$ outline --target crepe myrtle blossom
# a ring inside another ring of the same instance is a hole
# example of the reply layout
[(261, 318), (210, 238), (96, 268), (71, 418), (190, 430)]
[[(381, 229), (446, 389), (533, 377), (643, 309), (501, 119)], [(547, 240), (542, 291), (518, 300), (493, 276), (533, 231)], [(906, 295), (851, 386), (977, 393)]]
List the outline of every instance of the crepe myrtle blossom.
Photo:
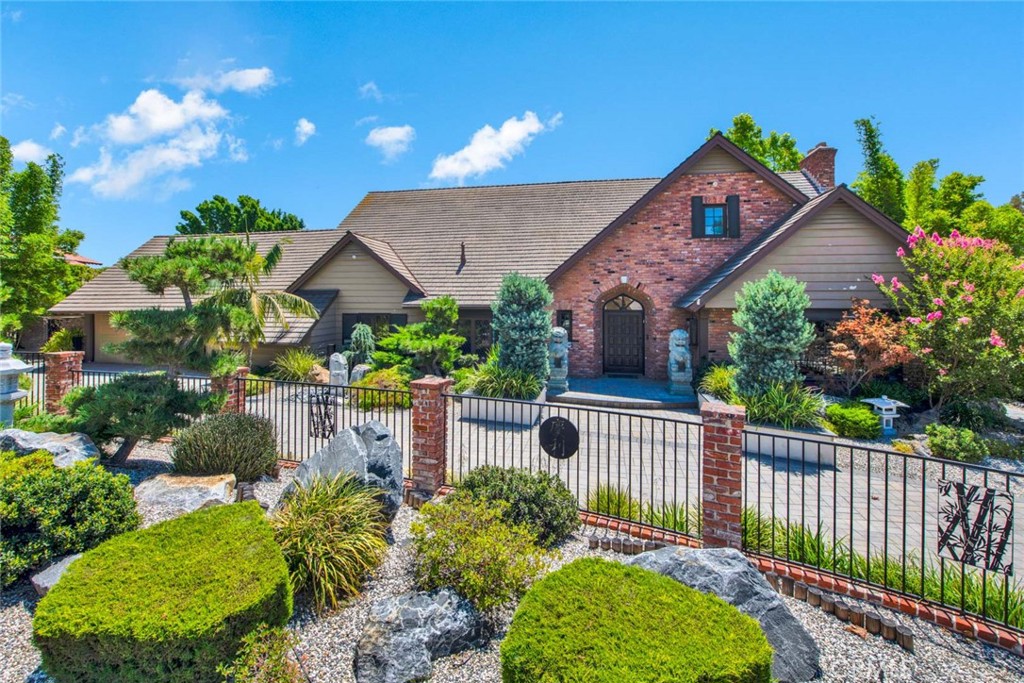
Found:
[(906, 322), (913, 325), (917, 325), (922, 322), (922, 318), (913, 316), (911, 316), (906, 318)]
[(949, 373), (948, 372), (945, 368), (939, 368), (938, 372), (940, 376), (945, 376)]
[(990, 333), (989, 341), (992, 346), (997, 347), (1005, 347), (1006, 343), (1005, 342), (995, 329), (992, 329)]
[(973, 303), (974, 299), (975, 298), (971, 295), (969, 294), (965, 294), (960, 296), (961, 300), (967, 303)]
[(881, 275), (876, 273), (871, 276), (872, 280), (875, 285), (881, 285), (885, 283), (885, 278)]
[(943, 299), (937, 297), (933, 299), (933, 303), (938, 307), (942, 307), (946, 305)]
[(920, 354), (925, 355), (930, 353), (934, 350), (930, 347), (925, 347), (921, 349)]
[(971, 318), (966, 316), (962, 316), (957, 319), (957, 322), (961, 325), (969, 325), (971, 322)]
[(895, 275), (891, 280), (890, 285), (894, 291), (898, 291), (902, 286), (902, 284)]
[(1019, 298), (1024, 298), (1024, 288), (1022, 288), (1017, 292), (1016, 297)]
[(902, 259), (906, 256), (906, 253), (903, 247), (899, 247), (896, 252), (897, 256)]
[(941, 311), (933, 311), (927, 314), (926, 319), (929, 322), (934, 322), (942, 319), (943, 315)]
[(973, 293), (976, 289), (974, 284), (965, 281), (964, 286), (964, 290), (969, 293)]

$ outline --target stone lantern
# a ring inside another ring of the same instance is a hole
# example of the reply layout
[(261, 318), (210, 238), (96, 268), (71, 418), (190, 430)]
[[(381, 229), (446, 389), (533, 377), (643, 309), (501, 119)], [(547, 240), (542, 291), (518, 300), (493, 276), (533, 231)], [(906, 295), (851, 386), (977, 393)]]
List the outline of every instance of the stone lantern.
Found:
[(12, 357), (13, 346), (8, 343), (0, 343), (0, 426), (5, 428), (13, 426), (14, 403), (28, 395), (27, 391), (18, 389), (18, 379), (20, 375), (28, 370), (30, 366)]
[(876, 415), (878, 415), (881, 421), (884, 436), (893, 436), (897, 433), (892, 422), (899, 416), (898, 409), (910, 407), (906, 404), (883, 395), (879, 398), (862, 399), (861, 401), (872, 406)]

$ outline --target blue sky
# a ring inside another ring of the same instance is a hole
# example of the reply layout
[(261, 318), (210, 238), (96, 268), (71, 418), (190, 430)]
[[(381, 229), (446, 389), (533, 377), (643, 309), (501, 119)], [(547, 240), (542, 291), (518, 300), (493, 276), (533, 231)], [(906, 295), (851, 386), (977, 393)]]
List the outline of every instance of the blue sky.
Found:
[(1024, 4), (979, 4), (474, 4), (3, 3), (0, 23), (3, 110), (0, 128), (25, 160), (54, 149), (66, 158), (68, 172), (61, 223), (87, 232), (81, 252), (110, 264), (151, 235), (172, 232), (180, 211), (210, 196), (248, 194), (301, 216), (311, 228), (334, 228), (368, 190), (664, 175), (702, 143), (710, 126), (726, 128), (733, 114), (749, 111), (764, 128), (791, 132), (805, 151), (822, 139), (839, 148), (838, 178), (851, 183), (861, 163), (852, 120), (869, 114), (880, 118), (887, 147), (905, 169), (920, 159), (940, 157), (941, 169), (983, 174), (987, 198), (1001, 204), (1024, 185)]

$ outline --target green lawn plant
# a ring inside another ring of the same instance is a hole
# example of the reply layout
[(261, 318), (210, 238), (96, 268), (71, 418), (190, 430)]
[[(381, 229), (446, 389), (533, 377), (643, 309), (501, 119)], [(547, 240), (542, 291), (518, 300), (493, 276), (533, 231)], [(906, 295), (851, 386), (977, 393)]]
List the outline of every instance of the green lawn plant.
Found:
[(271, 474), (277, 462), (277, 443), (274, 424), (269, 418), (242, 413), (225, 413), (210, 416), (175, 433), (172, 459), (176, 473), (190, 475), (234, 474), (238, 482), (253, 482), (263, 475)]
[(40, 347), (40, 351), (45, 353), (52, 352), (66, 352), (74, 350), (74, 342), (76, 338), (80, 338), (84, 335), (81, 330), (73, 328), (62, 328), (58, 330)]
[(507, 523), (505, 519), (507, 503), (456, 497), (440, 503), (430, 503), (421, 508), (421, 517), (412, 524), (413, 542), (416, 554), (416, 580), (422, 590), (450, 587), (474, 604), (481, 611), (488, 612), (518, 599), (545, 566), (547, 554), (536, 545), (536, 538), (527, 526)]
[(71, 564), (62, 578), (38, 604), (33, 622), (33, 639), (42, 656), (43, 669), (59, 683), (216, 683), (222, 680), (217, 667), (233, 660), (245, 637), (259, 625), (284, 626), (292, 615), (292, 597), (287, 567), (262, 509), (254, 501), (208, 508), (111, 539)]
[(0, 566), (0, 586), (7, 586), (30, 571), (38, 569), (58, 557), (86, 550), (115, 535), (135, 529), (140, 521), (128, 476), (113, 474), (87, 460), (65, 468), (55, 467), (51, 453), (38, 451), (24, 456), (18, 456), (11, 452), (0, 453)]
[(520, 603), (500, 648), (503, 683), (556, 683), (566, 681), (594, 683), (770, 683), (773, 652), (758, 622), (712, 594), (703, 593), (653, 571), (596, 558), (583, 558), (548, 575), (534, 585)]
[(688, 506), (684, 503), (667, 501), (661, 504), (641, 503), (632, 497), (628, 490), (612, 485), (602, 485), (593, 489), (588, 496), (586, 509), (592, 512), (637, 522), (693, 536), (700, 536), (702, 528), (702, 513), (700, 503)]
[(737, 395), (735, 380), (737, 371), (736, 366), (719, 364), (710, 366), (704, 374), (699, 384), (700, 391), (726, 403), (734, 403)]
[(317, 611), (337, 608), (342, 602), (358, 594), (366, 578), (383, 559), (388, 547), (385, 537), (387, 525), (376, 489), (365, 486), (353, 474), (343, 474), (333, 479), (317, 478), (307, 485), (299, 487), (272, 516), (271, 523), (289, 568), (292, 584), (296, 592), (307, 592)]
[(578, 529), (580, 524), (578, 505), (575, 497), (559, 477), (542, 471), (532, 472), (523, 469), (503, 468), (495, 466), (483, 466), (470, 471), (459, 483), (454, 496), (467, 496), (477, 500), (506, 502), (503, 518), (507, 523), (525, 525), (532, 531), (542, 546), (550, 547), (564, 541)]
[(819, 391), (796, 383), (789, 384), (770, 382), (758, 393), (738, 396), (739, 402), (746, 407), (747, 420), (752, 423), (775, 425), (786, 429), (795, 428), (818, 428), (821, 424), (821, 417), (824, 407), (824, 402)]
[(544, 388), (544, 382), (536, 375), (521, 369), (500, 366), (500, 345), (495, 344), (490, 347), (486, 360), (459, 377), (457, 391), (464, 392), (469, 391), (478, 396), (493, 398), (503, 398), (519, 400), (535, 400)]

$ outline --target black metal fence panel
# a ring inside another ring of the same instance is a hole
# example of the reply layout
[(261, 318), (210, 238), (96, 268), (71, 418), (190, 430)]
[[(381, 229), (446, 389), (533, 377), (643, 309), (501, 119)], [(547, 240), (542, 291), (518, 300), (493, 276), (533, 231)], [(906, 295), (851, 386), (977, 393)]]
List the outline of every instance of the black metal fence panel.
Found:
[(14, 357), (29, 365), (31, 369), (21, 375), (20, 385), (24, 390), (28, 391), (28, 395), (16, 402), (15, 407), (15, 413), (16, 419), (44, 412), (45, 398), (45, 355), (38, 352), (18, 352), (14, 353)]
[(616, 411), (572, 405), (450, 395), (446, 397), (448, 416), (448, 462), (446, 483), (455, 484), (470, 471), (485, 464), (545, 472), (559, 477), (575, 495), (581, 509), (624, 520), (634, 521), (695, 537), (700, 537), (701, 499), (701, 424), (699, 418), (672, 413), (660, 414)]
[(1024, 490), (1024, 474), (846, 442), (768, 433), (748, 428), (744, 433), (744, 549), (771, 556), (957, 610), (1018, 630), (1024, 630), (1024, 584), (1019, 577), (1024, 565), (1024, 532), (1014, 522), (1014, 497)]

